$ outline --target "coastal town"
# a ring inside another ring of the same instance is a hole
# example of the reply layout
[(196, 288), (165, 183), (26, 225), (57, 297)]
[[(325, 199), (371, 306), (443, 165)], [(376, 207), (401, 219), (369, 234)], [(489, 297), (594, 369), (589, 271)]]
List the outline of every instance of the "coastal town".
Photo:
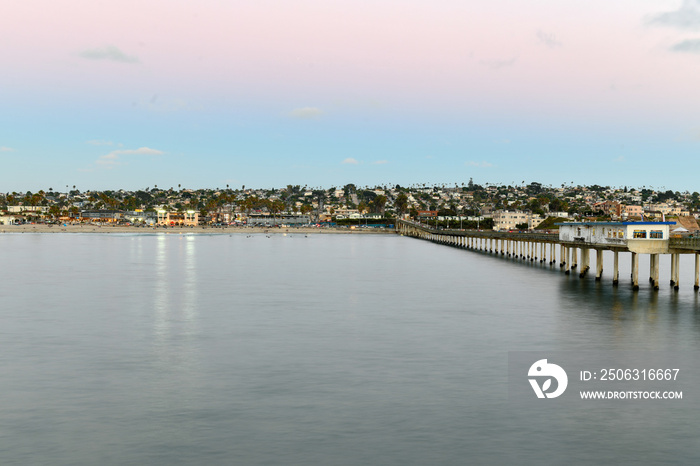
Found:
[(332, 226), (372, 227), (392, 225), (394, 218), (419, 220), (441, 227), (505, 230), (530, 230), (554, 228), (555, 221), (648, 221), (677, 219), (677, 223), (690, 233), (699, 231), (696, 219), (700, 216), (700, 193), (680, 192), (665, 188), (637, 187), (582, 186), (564, 183), (558, 186), (546, 185), (536, 182), (513, 185), (476, 183), (471, 179), (465, 183), (449, 185), (429, 185), (423, 184), (361, 187), (353, 184), (330, 188), (289, 185), (283, 188), (262, 189), (243, 186), (239, 188), (191, 189), (180, 186), (164, 188), (155, 186), (133, 191), (124, 190), (82, 191), (74, 186), (59, 190), (52, 187), (34, 192), (0, 194), (0, 225), (32, 224), (90, 224), (132, 226)]

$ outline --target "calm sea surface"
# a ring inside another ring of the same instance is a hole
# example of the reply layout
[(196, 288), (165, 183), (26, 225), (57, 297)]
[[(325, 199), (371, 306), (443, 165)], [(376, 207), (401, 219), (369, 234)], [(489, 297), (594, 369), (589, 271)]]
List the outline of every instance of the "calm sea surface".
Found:
[(680, 292), (668, 288), (668, 257), (663, 258), (661, 291), (654, 293), (647, 287), (644, 261), (640, 269), (641, 290), (635, 294), (629, 288), (629, 256), (622, 255), (620, 287), (611, 287), (609, 264), (603, 282), (563, 275), (558, 267), (515, 261), (397, 236), (310, 235), (196, 236), (168, 235), (2, 234), (0, 246), (0, 465), (141, 465), (145, 464), (330, 465), (597, 464), (700, 464), (700, 390), (680, 402), (522, 406), (508, 401), (508, 351), (667, 351), (700, 356), (700, 299), (692, 289), (693, 261), (683, 257)]

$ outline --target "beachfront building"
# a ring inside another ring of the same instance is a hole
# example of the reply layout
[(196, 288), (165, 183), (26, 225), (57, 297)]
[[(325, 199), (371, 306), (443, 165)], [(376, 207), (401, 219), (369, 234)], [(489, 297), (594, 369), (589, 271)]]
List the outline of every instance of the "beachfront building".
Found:
[(6, 207), (8, 213), (35, 213), (37, 214), (48, 213), (49, 209), (49, 206), (41, 206), (19, 205), (10, 205)]
[(90, 211), (81, 211), (80, 216), (80, 221), (85, 221), (99, 223), (115, 223), (123, 219), (123, 212), (115, 210), (92, 210)]
[(293, 226), (307, 225), (311, 223), (311, 219), (309, 215), (280, 214), (275, 216), (267, 215), (250, 215), (247, 221), (248, 225), (271, 226), (283, 225)]
[(199, 222), (199, 213), (195, 211), (190, 210), (182, 212), (171, 212), (163, 210), (157, 210), (157, 222), (159, 225), (176, 226), (198, 226)]
[(334, 213), (337, 219), (356, 218), (360, 218), (360, 214), (358, 209), (340, 208), (341, 207), (334, 209)]
[(21, 223), (23, 221), (23, 217), (21, 216), (9, 215), (0, 215), (0, 225), (13, 225)]
[(139, 224), (154, 225), (157, 220), (157, 216), (156, 212), (152, 211), (145, 211), (138, 209), (138, 210), (125, 212), (123, 218), (126, 221), (135, 224)]

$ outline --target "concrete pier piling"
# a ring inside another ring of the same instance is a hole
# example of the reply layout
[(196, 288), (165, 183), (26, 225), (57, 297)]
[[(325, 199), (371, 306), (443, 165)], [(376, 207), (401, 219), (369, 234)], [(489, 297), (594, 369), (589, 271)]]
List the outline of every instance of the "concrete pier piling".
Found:
[(595, 279), (596, 281), (600, 281), (602, 277), (603, 269), (603, 250), (599, 249), (597, 250), (596, 251), (596, 275)]
[(632, 251), (631, 266), (631, 271), (632, 287), (634, 291), (639, 290), (638, 276), (639, 266), (639, 261), (638, 254)]

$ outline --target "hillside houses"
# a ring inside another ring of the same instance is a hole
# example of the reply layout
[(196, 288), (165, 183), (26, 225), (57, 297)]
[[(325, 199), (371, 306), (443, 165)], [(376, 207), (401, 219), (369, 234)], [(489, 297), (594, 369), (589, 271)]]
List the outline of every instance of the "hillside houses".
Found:
[[(251, 188), (183, 189), (149, 187), (138, 190), (81, 191), (75, 188), (66, 192), (47, 191), (0, 194), (0, 216), (14, 216), (14, 222), (50, 221), (55, 222), (158, 222), (158, 211), (165, 212), (161, 217), (183, 218), (183, 222), (192, 223), (196, 212), (197, 223), (246, 223), (249, 218), (307, 216), (310, 222), (343, 222), (399, 216), (417, 218), (420, 212), (435, 212), (435, 219), (490, 219), (495, 229), (512, 229), (526, 224), (531, 229), (549, 216), (571, 218), (602, 218), (614, 221), (637, 219), (651, 220), (677, 216), (700, 216), (700, 193), (664, 191), (647, 188), (616, 188), (596, 186), (576, 186), (564, 184), (554, 187), (535, 183), (516, 185), (489, 184), (479, 185), (471, 181), (461, 185), (361, 186), (350, 184), (344, 186), (318, 187), (294, 185), (268, 189)], [(99, 215), (103, 211), (118, 212), (108, 217)]]

